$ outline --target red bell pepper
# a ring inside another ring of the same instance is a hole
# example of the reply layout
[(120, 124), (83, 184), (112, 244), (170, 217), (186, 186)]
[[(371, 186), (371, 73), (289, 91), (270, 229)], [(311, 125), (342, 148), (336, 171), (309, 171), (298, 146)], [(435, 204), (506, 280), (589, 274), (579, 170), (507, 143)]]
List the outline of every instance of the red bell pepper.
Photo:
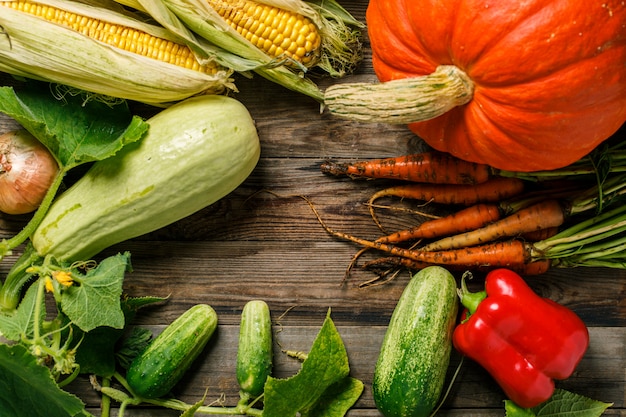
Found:
[(498, 269), (488, 273), (485, 282), (485, 291), (473, 293), (469, 292), (463, 278), (459, 294), (465, 310), (465, 317), (455, 329), (453, 335), (454, 346), (462, 354), (477, 362), (490, 373), (510, 400), (524, 408), (534, 407), (549, 399), (554, 391), (554, 379), (560, 380), (569, 378), (587, 350), (589, 340), (588, 329), (584, 323), (572, 310), (551, 300), (537, 295), (517, 273), (506, 269)]

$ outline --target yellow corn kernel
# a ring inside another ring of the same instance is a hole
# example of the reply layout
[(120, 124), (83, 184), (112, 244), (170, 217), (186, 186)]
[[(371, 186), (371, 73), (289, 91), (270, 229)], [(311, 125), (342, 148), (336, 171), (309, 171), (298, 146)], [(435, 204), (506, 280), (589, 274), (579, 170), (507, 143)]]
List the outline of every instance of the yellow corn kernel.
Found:
[(136, 29), (113, 24), (89, 17), (78, 15), (50, 6), (28, 1), (0, 1), (0, 5), (40, 17), (50, 22), (65, 26), (93, 39), (123, 50), (204, 73), (215, 74), (220, 68), (216, 65), (211, 64), (201, 65), (187, 46), (178, 44), (169, 40), (161, 39)]
[(308, 18), (293, 12), (259, 3), (252, 0), (207, 0), (210, 6), (233, 28), (249, 41), (269, 55), (276, 58), (286, 57), (294, 60), (307, 67), (311, 67), (317, 63), (320, 55), (321, 36), (315, 24)]

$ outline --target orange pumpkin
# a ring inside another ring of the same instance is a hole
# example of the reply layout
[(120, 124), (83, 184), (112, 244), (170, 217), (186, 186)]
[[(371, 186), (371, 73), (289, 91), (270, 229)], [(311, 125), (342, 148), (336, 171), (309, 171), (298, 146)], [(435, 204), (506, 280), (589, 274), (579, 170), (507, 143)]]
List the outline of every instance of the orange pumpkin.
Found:
[[(463, 159), (507, 170), (524, 171), (548, 170), (565, 166), (583, 157), (618, 130), (626, 119), (626, 3), (622, 0), (467, 0), (463, 1), (417, 0), (370, 0), (366, 17), (373, 55), (373, 67), (382, 85), (396, 80), (387, 90), (351, 96), (350, 90), (340, 84), (326, 91), (327, 106), (333, 113), (357, 120), (404, 122), (430, 146)], [(456, 83), (467, 84), (464, 92), (455, 91), (454, 103), (442, 105), (442, 110), (423, 115), (423, 110), (443, 102), (451, 80), (433, 76), (440, 71), (458, 73)], [(382, 100), (382, 95), (407, 97), (397, 92), (406, 88), (417, 89), (414, 115), (408, 117), (407, 103), (392, 104)], [(358, 115), (367, 107), (369, 115)], [(355, 100), (348, 109), (351, 97)]]

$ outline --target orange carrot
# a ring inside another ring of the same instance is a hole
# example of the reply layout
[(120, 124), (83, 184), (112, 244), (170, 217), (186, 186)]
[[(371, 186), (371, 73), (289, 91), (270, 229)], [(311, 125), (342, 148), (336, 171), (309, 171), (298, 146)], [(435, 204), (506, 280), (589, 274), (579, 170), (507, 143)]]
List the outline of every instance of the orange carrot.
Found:
[(515, 270), (524, 275), (537, 275), (542, 274), (548, 271), (552, 265), (552, 261), (549, 259), (539, 259), (528, 263), (524, 264), (519, 268)]
[(460, 265), (468, 267), (482, 266), (501, 266), (516, 265), (531, 261), (533, 250), (531, 245), (518, 240), (514, 240), (503, 242), (497, 242), (483, 246), (479, 246), (447, 251), (426, 251), (419, 249), (407, 249), (389, 244), (372, 241), (333, 230), (322, 220), (315, 207), (306, 197), (302, 197), (309, 205), (323, 228), (330, 234), (338, 238), (354, 242), (364, 247), (379, 250), (397, 256), (428, 264), (451, 265)]
[(532, 261), (532, 246), (518, 240), (512, 240), (500, 242), (495, 242), (484, 245), (441, 251), (426, 251), (419, 249), (407, 249), (387, 244), (378, 243), (340, 233), (344, 238), (364, 246), (386, 252), (392, 255), (423, 263), (447, 266), (460, 266), (468, 268), (485, 267), (510, 267), (523, 264)]
[(439, 152), (425, 152), (390, 158), (367, 160), (346, 163), (324, 162), (321, 166), (321, 172), (337, 176), (360, 177), (374, 179), (396, 179), (415, 182), (446, 184), (475, 184), (485, 182), (490, 178), (491, 170), (487, 165), (473, 163), (458, 159), (448, 154)]
[(375, 242), (386, 243), (397, 243), (412, 240), (427, 239), (431, 239), (472, 230), (482, 227), (501, 218), (501, 211), (498, 205), (492, 204), (479, 203), (459, 211), (447, 216), (426, 221), (419, 225), (378, 238)]
[(522, 238), (526, 241), (535, 242), (547, 239), (555, 235), (559, 231), (559, 227), (552, 227), (530, 232), (528, 232), (521, 234), (521, 238)]
[[(413, 240), (440, 238), (449, 235), (454, 235), (480, 228), (499, 220), (503, 217), (507, 216), (545, 200), (551, 198), (571, 197), (571, 191), (563, 192), (559, 190), (540, 190), (514, 196), (508, 200), (501, 201), (496, 204), (486, 203), (479, 203), (444, 217), (435, 217), (416, 226), (381, 237), (375, 241), (385, 243), (396, 243)], [(520, 234), (524, 239), (530, 241), (536, 241), (545, 239), (556, 233), (559, 228), (555, 228), (536, 230)]]
[(434, 184), (407, 184), (389, 187), (381, 190), (373, 194), (369, 201), (370, 205), (377, 199), (390, 196), (409, 199), (421, 200), (436, 203), (462, 205), (468, 206), (481, 202), (497, 202), (519, 194), (524, 190), (524, 182), (516, 178), (497, 177), (476, 185)]
[[(403, 266), (409, 269), (415, 270), (419, 270), (432, 265), (423, 262), (415, 261), (411, 259), (398, 257), (389, 257), (385, 258), (381, 258), (370, 261), (363, 265), (364, 268), (369, 268), (375, 266), (385, 265), (392, 266)], [(551, 261), (548, 259), (541, 259), (517, 265), (513, 264), (508, 265), (507, 268), (524, 275), (538, 275), (547, 272), (551, 266)], [(461, 271), (468, 270), (468, 267), (461, 265), (446, 265), (446, 269), (457, 271)], [(488, 271), (500, 266), (491, 266), (479, 265), (470, 269), (478, 271)]]
[(520, 210), (511, 215), (500, 220), (474, 230), (451, 236), (446, 237), (426, 245), (421, 248), (421, 250), (428, 251), (442, 251), (459, 248), (465, 248), (494, 241), (504, 237), (515, 237), (527, 232), (531, 232), (548, 228), (561, 226), (566, 218), (564, 210), (561, 203), (553, 199), (549, 199), (535, 204), (529, 207)]
[(386, 188), (378, 191), (371, 196), (368, 202), (369, 210), (372, 218), (382, 231), (384, 230), (376, 215), (374, 202), (378, 199), (384, 197), (397, 197), (451, 205), (459, 205), (470, 206), (479, 203), (498, 202), (520, 194), (524, 189), (524, 182), (516, 178), (497, 177), (476, 185), (434, 184), (406, 184)]
[(365, 248), (369, 248), (385, 252), (391, 255), (412, 260), (424, 265), (429, 264), (455, 268), (463, 267), (468, 269), (497, 267), (510, 268), (520, 268), (524, 265), (536, 262), (542, 259), (540, 252), (532, 243), (527, 243), (517, 239), (489, 243), (489, 244), (442, 251), (427, 251), (419, 249), (408, 249), (389, 244), (372, 241), (333, 230), (324, 222), (314, 206), (307, 198), (301, 196), (309, 205), (317, 219), (325, 230), (332, 236), (358, 244)]

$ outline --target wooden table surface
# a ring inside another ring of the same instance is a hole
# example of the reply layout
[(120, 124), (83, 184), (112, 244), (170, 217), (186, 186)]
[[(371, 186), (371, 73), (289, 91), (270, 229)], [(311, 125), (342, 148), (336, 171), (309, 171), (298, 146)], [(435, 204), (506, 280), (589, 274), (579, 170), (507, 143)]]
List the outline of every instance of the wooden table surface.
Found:
[[(365, 389), (349, 416), (380, 416), (372, 401), (371, 380), (380, 344), (395, 305), (410, 275), (406, 270), (384, 285), (361, 286), (375, 275), (358, 269), (344, 282), (345, 270), (358, 247), (327, 235), (299, 195), (308, 196), (331, 227), (362, 237), (376, 237), (379, 232), (369, 216), (364, 202), (382, 183), (328, 177), (320, 172), (320, 163), (327, 159), (345, 160), (395, 156), (425, 149), (423, 143), (405, 127), (349, 122), (320, 113), (320, 106), (309, 98), (293, 93), (256, 76), (252, 80), (236, 78), (240, 92), (233, 95), (246, 105), (256, 122), (262, 145), (261, 160), (252, 174), (241, 186), (221, 201), (171, 226), (110, 248), (109, 252), (130, 250), (134, 271), (125, 279), (125, 292), (131, 296), (169, 296), (169, 303), (143, 310), (135, 323), (158, 331), (193, 304), (210, 303), (219, 315), (219, 328), (195, 366), (174, 392), (180, 399), (196, 403), (208, 388), (208, 402), (223, 397), (226, 405), (234, 405), (239, 397), (234, 373), (240, 311), (250, 299), (263, 299), (269, 304), (276, 329), (275, 376), (284, 377), (295, 374), (300, 364), (281, 353), (280, 348), (308, 351), (329, 307), (348, 351), (353, 376), (365, 382)], [(626, 272), (599, 268), (554, 269), (543, 275), (527, 278), (530, 285), (539, 293), (573, 309), (590, 328), (591, 346), (573, 376), (556, 386), (615, 405), (605, 415), (626, 416)], [(445, 416), (504, 416), (504, 394), (482, 368), (466, 360), (440, 415)], [(68, 388), (83, 399), (98, 415), (99, 395), (90, 388), (87, 377), (81, 377)], [(12, 236), (25, 222), (25, 216), (0, 216), (0, 237)], [(364, 61), (356, 73), (344, 80), (375, 81), (370, 61), (369, 46), (366, 40)], [(365, 21), (366, 0), (341, 1), (360, 21)], [(406, 226), (413, 220), (401, 215), (386, 215), (383, 219), (390, 229)], [(173, 416), (179, 414), (142, 408), (128, 411), (127, 416)], [(16, 127), (16, 123), (0, 113), (0, 132)], [(137, 113), (147, 117), (156, 110), (133, 104)], [(3, 276), (10, 266), (10, 259), (0, 264)], [(459, 355), (453, 354), (451, 370), (459, 363)], [(319, 83), (324, 87), (335, 80), (323, 80)], [(482, 276), (477, 273), (475, 285), (480, 284)], [(11, 80), (2, 76), (3, 86)]]

